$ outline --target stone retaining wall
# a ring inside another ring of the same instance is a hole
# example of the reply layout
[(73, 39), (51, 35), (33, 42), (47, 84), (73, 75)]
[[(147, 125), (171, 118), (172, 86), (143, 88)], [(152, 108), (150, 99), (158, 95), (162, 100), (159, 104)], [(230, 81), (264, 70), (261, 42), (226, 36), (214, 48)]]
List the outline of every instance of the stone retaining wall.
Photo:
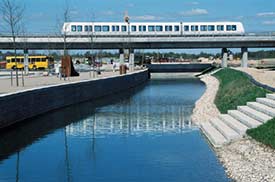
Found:
[(148, 70), (144, 70), (138, 72), (132, 73), (125, 75), (99, 79), (95, 80), (85, 81), (76, 82), (38, 88), (23, 91), (9, 94), (0, 95), (0, 129), (22, 121), (26, 119), (60, 108), (82, 102), (90, 100), (95, 99), (131, 88), (139, 85), (145, 82), (149, 79), (149, 75)]

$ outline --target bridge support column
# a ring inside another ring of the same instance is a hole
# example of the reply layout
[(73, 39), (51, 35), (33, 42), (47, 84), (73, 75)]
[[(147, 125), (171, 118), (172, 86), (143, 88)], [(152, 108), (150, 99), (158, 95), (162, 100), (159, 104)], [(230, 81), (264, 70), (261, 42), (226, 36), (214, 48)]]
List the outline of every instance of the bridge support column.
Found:
[(28, 49), (24, 49), (24, 71), (27, 76), (29, 73), (29, 59), (28, 56), (29, 58), (28, 53)]
[(119, 49), (120, 59), (120, 65), (123, 65), (124, 63), (124, 49)]
[(242, 58), (241, 67), (246, 68), (247, 68), (248, 64), (248, 48), (245, 47), (241, 48), (242, 56)]
[(222, 51), (222, 63), (221, 64), (222, 68), (226, 68), (227, 66), (228, 57), (228, 53), (227, 48), (223, 48)]
[(131, 72), (134, 71), (134, 50), (132, 49), (130, 49), (129, 62), (129, 68)]

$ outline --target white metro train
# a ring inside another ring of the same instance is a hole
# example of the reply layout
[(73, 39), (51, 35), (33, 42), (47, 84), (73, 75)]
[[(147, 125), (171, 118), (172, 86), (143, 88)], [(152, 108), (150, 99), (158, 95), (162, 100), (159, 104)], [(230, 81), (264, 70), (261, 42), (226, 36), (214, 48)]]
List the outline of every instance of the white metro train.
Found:
[(159, 36), (170, 36), (168, 35), (177, 36), (181, 36), (218, 35), (244, 35), (245, 32), (243, 24), (240, 22), (188, 22), (190, 23), (182, 22), (145, 22), (128, 23), (110, 22), (68, 22), (63, 24), (62, 33), (64, 34), (74, 36), (86, 36), (90, 35), (109, 36), (121, 36), (125, 35), (138, 36), (148, 36), (152, 35)]

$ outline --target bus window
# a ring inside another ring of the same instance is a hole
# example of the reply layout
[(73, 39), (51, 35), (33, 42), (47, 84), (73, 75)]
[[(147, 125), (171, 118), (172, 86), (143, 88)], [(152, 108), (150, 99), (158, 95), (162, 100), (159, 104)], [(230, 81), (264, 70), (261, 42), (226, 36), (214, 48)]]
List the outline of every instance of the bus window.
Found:
[(46, 58), (42, 58), (41, 60), (42, 62), (46, 62)]

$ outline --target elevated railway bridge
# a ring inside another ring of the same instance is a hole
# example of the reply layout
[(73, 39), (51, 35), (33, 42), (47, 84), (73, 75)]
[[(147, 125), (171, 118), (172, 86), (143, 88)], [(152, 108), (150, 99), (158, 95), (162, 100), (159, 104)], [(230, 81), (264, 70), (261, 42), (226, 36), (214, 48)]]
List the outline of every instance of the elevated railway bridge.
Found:
[[(220, 48), (222, 55), (222, 67), (227, 67), (228, 53), (228, 48), (240, 48), (242, 53), (242, 67), (247, 67), (248, 55), (248, 48), (275, 48), (275, 35), (269, 34), (271, 35), (258, 35), (228, 36), (158, 36), (154, 35), (150, 36), (108, 36), (66, 36), (66, 44), (64, 44), (64, 36), (61, 35), (57, 36), (34, 36), (36, 35), (21, 36), (17, 37), (15, 45), (17, 49), (24, 50), (25, 58), (28, 59), (28, 50), (61, 50), (65, 48), (69, 50), (99, 49), (116, 49), (120, 50), (120, 58), (122, 62), (124, 59), (124, 51), (128, 50), (130, 54), (129, 59), (130, 64), (133, 63), (135, 49), (197, 49), (201, 48), (206, 49)], [(13, 49), (13, 41), (11, 36), (0, 36), (0, 50), (9, 50)]]

